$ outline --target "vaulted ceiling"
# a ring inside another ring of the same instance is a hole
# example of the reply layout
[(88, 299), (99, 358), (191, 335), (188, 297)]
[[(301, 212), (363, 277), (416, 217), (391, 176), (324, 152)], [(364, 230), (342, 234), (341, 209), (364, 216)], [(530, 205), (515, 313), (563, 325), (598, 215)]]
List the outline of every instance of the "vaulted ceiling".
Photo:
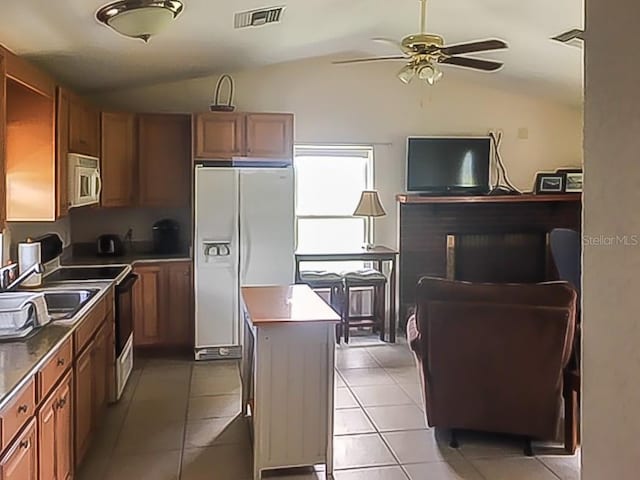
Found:
[[(63, 82), (81, 90), (105, 90), (249, 68), (312, 57), (348, 58), (352, 56), (396, 53), (390, 47), (369, 41), (370, 37), (401, 37), (418, 31), (419, 5), (418, 0), (272, 0), (184, 0), (185, 10), (168, 29), (152, 39), (149, 44), (120, 36), (95, 20), (95, 11), (107, 1), (100, 0), (5, 0), (0, 15), (0, 42), (17, 53), (31, 58), (45, 66)], [(550, 37), (583, 24), (583, 0), (540, 0), (525, 2), (514, 0), (429, 0), (428, 31), (443, 35), (448, 44), (487, 38), (505, 39), (510, 45), (509, 51), (493, 53), (487, 57), (505, 61), (506, 67), (497, 74), (501, 79), (544, 83), (571, 97), (580, 95), (582, 87), (582, 50), (551, 41)], [(286, 9), (280, 24), (240, 30), (233, 29), (233, 13), (255, 8), (285, 4)]]

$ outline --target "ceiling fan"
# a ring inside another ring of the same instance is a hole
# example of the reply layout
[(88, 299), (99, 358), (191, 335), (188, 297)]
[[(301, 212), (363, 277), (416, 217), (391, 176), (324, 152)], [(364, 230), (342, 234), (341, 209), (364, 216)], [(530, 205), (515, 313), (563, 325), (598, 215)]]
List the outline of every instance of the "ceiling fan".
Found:
[(403, 83), (408, 84), (416, 77), (432, 85), (442, 78), (443, 74), (439, 67), (440, 64), (450, 65), (490, 72), (498, 70), (504, 65), (500, 62), (473, 58), (458, 55), (505, 49), (509, 46), (502, 40), (492, 39), (449, 46), (444, 46), (444, 40), (442, 36), (426, 32), (426, 0), (420, 0), (421, 6), (420, 33), (407, 36), (399, 42), (385, 38), (374, 38), (373, 40), (389, 43), (397, 47), (402, 51), (402, 55), (366, 58), (332, 62), (336, 64), (349, 64), (380, 61), (405, 61), (406, 65), (398, 72), (397, 76)]

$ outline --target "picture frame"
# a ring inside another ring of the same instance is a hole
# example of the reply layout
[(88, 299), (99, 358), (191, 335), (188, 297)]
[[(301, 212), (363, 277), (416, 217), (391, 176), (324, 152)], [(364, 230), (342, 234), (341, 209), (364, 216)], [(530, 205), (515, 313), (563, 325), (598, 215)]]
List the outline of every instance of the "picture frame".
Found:
[(580, 169), (560, 169), (555, 173), (565, 175), (564, 190), (565, 193), (582, 193), (583, 189), (583, 171)]
[(561, 194), (565, 192), (565, 174), (555, 173), (538, 173), (536, 177), (535, 188), (535, 194)]

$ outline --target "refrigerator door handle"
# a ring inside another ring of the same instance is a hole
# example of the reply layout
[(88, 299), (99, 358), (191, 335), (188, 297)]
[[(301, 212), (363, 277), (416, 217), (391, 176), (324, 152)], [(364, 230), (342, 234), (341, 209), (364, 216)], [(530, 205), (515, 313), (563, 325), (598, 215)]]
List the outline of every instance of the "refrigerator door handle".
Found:
[(242, 261), (241, 282), (241, 286), (245, 281), (247, 276), (248, 270), (251, 260), (251, 237), (250, 235), (249, 222), (242, 223), (245, 233), (242, 237), (242, 241), (243, 245), (242, 254), (243, 252), (241, 263)]

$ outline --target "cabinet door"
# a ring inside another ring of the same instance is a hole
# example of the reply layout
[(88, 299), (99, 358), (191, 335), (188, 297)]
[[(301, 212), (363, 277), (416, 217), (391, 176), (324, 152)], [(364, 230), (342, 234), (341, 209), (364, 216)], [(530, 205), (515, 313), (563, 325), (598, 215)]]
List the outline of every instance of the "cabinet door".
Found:
[(149, 207), (189, 207), (191, 198), (190, 191), (192, 166), (191, 157), (191, 121), (188, 115), (164, 115), (146, 114), (139, 116), (138, 128), (139, 162), (139, 205)]
[(36, 420), (32, 419), (21, 435), (16, 440), (13, 445), (0, 460), (0, 478), (3, 480), (37, 480), (37, 472), (38, 466), (37, 449)]
[(88, 155), (99, 157), (101, 142), (100, 143), (101, 133), (100, 127), (101, 119), (100, 112), (95, 108), (89, 104), (85, 104), (84, 115), (85, 120), (84, 123), (83, 135), (87, 148)]
[(108, 354), (107, 343), (108, 339), (106, 323), (103, 323), (98, 332), (93, 342), (92, 356), (93, 382), (93, 393), (92, 397), (93, 407), (93, 426), (96, 427), (100, 424), (106, 410), (107, 404), (107, 382)]
[(56, 480), (56, 410), (58, 403), (57, 391), (54, 391), (49, 398), (38, 411), (37, 418), (38, 422), (39, 462), (39, 480)]
[(101, 132), (102, 147), (101, 152), (101, 176), (102, 182), (101, 207), (117, 207), (132, 206), (134, 198), (134, 184), (137, 165), (135, 155), (135, 115), (127, 113), (106, 113), (102, 113)]
[(55, 432), (56, 448), (55, 452), (56, 464), (56, 480), (71, 480), (73, 477), (73, 447), (72, 442), (73, 438), (72, 434), (73, 422), (73, 400), (72, 393), (73, 377), (70, 372), (61, 385), (56, 390), (55, 398), (57, 398), (57, 404), (55, 412)]
[(135, 272), (139, 275), (138, 281), (135, 283), (133, 291), (134, 299), (134, 346), (140, 346), (156, 345), (161, 342), (160, 314), (159, 301), (161, 278), (161, 268), (158, 266), (146, 266), (136, 268)]
[(244, 121), (244, 114), (238, 113), (206, 113), (196, 115), (196, 157), (212, 159), (229, 159), (235, 156), (245, 156), (244, 135), (245, 124)]
[(269, 158), (293, 159), (293, 124), (294, 118), (292, 114), (255, 114), (251, 113), (246, 115), (247, 135), (246, 153), (248, 157)]
[(93, 342), (90, 342), (84, 352), (78, 357), (75, 367), (75, 456), (76, 466), (80, 464), (89, 446), (93, 429), (93, 371)]
[(75, 95), (70, 95), (69, 102), (69, 150), (74, 153), (78, 153), (98, 157), (100, 148), (99, 142), (100, 132), (100, 119), (99, 112), (81, 98)]
[(163, 320), (165, 343), (169, 345), (189, 347), (193, 347), (193, 293), (191, 267), (191, 262), (170, 262), (164, 268), (164, 278), (162, 298), (166, 299), (166, 307), (163, 311)]
[(56, 213), (58, 218), (62, 217), (67, 215), (69, 210), (68, 167), (69, 139), (69, 125), (70, 105), (68, 93), (63, 88), (58, 88), (57, 92), (56, 115), (56, 188), (57, 192), (56, 197)]
[[(6, 81), (0, 81), (0, 139), (2, 139), (0, 145), (0, 199), (3, 199), (0, 202), (0, 228), (4, 228), (6, 216), (6, 207), (5, 162), (6, 151), (5, 153), (6, 124)], [(0, 78), (5, 80), (6, 66), (6, 62), (2, 52), (0, 49)]]

